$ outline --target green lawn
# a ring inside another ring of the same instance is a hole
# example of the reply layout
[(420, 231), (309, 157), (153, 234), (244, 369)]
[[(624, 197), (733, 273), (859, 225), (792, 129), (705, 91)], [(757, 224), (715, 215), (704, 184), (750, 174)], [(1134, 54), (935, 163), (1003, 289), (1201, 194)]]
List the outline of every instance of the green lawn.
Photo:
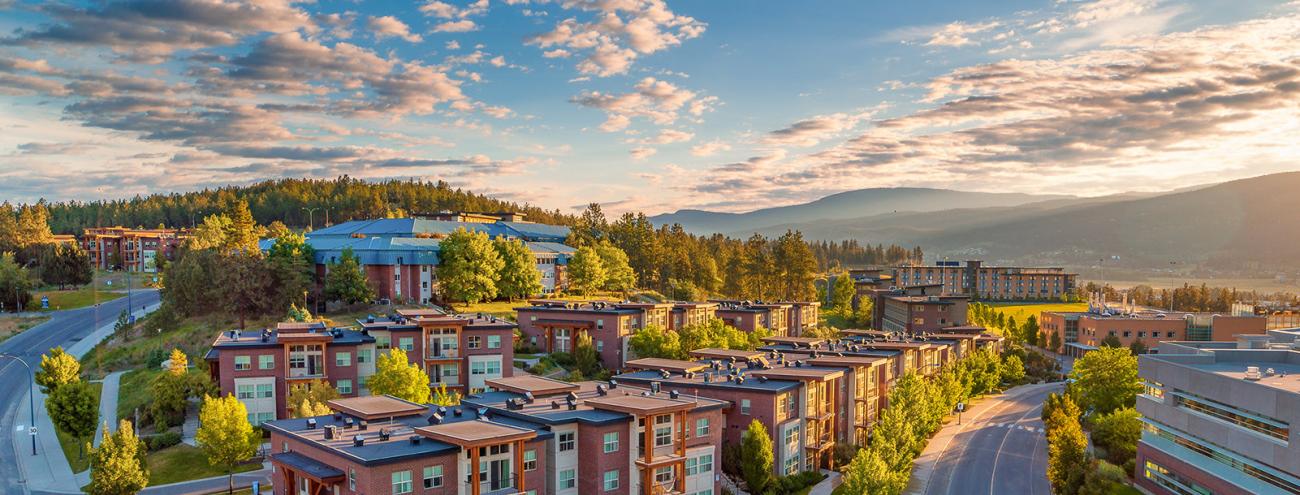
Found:
[[(220, 332), (236, 328), (239, 322), (236, 317), (222, 313), (215, 313), (211, 315), (183, 319), (175, 330), (160, 334), (152, 329), (152, 315), (141, 320), (136, 326), (141, 329), (136, 335), (124, 336), (114, 336), (99, 344), (81, 359), (83, 370), (96, 377), (112, 371), (138, 369), (146, 363), (151, 352), (158, 351), (165, 353), (174, 348), (180, 348), (188, 355), (192, 364), (200, 360)], [(278, 318), (267, 317), (259, 320), (249, 320), (246, 325), (251, 329), (263, 328), (276, 322)]]
[(993, 308), (1004, 313), (1009, 317), (1014, 316), (1017, 322), (1024, 322), (1029, 315), (1033, 315), (1037, 318), (1041, 319), (1040, 313), (1047, 311), (1052, 312), (1075, 312), (1087, 310), (1087, 303), (987, 303)]
[[(89, 469), (89, 453), (79, 449), (84, 443), (93, 441), (92, 438), (75, 439), (70, 435), (59, 429), (56, 433), (62, 449), (71, 466), (74, 473), (81, 472)], [(102, 383), (91, 383), (90, 387), (96, 402), (98, 404), (102, 388)]]
[[(210, 466), (201, 449), (185, 444), (179, 444), (174, 446), (147, 454), (147, 463), (149, 471), (149, 486), (154, 486), (225, 475), (226, 473)], [(235, 473), (252, 471), (262, 468), (260, 463), (247, 463), (237, 466)]]
[(1142, 495), (1140, 491), (1134, 487), (1126, 485), (1117, 485), (1110, 491), (1110, 495)]
[(80, 308), (117, 299), (126, 296), (124, 292), (112, 292), (104, 290), (96, 290), (88, 286), (80, 288), (67, 290), (53, 289), (35, 292), (33, 306), (39, 308), (40, 301), (43, 296), (49, 297), (49, 309), (44, 311), (50, 311)]
[(146, 409), (152, 399), (150, 386), (155, 377), (164, 372), (160, 369), (146, 369), (142, 368), (125, 373), (121, 378), (117, 411), (117, 419), (133, 419), (135, 408)]

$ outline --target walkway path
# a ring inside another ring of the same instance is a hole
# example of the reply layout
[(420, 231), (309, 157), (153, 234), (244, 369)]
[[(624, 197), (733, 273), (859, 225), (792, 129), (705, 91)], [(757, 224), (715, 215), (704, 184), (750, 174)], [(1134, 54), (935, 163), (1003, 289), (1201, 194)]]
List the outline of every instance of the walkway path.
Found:
[(104, 427), (107, 426), (109, 432), (116, 432), (118, 424), (116, 416), (119, 396), (120, 378), (126, 372), (118, 371), (106, 375), (103, 382), (100, 400), (99, 424), (94, 437), (93, 445), (97, 447), (101, 444)]
[[(227, 476), (223, 475), (215, 477), (152, 487), (147, 487), (139, 493), (143, 495), (186, 495), (209, 494), (220, 491), (224, 493), (228, 486)], [(267, 461), (260, 470), (234, 474), (234, 484), (236, 490), (250, 487), (255, 481), (259, 483), (259, 490), (264, 494), (271, 493), (269, 488), (271, 481), (272, 469)]]
[(842, 483), (841, 474), (837, 471), (822, 470), (822, 473), (827, 475), (827, 478), (816, 485), (811, 489), (808, 495), (831, 495), (835, 488), (836, 488)]

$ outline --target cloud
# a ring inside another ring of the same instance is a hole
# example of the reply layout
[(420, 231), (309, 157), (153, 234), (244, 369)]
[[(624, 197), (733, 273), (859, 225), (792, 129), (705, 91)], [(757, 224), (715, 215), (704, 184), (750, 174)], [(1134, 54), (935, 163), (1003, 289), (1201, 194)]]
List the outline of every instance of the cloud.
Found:
[(627, 128), (633, 118), (643, 118), (659, 125), (671, 124), (677, 120), (682, 110), (697, 116), (709, 110), (717, 99), (712, 97), (700, 98), (695, 92), (678, 87), (669, 82), (647, 77), (638, 82), (632, 93), (614, 94), (595, 92), (588, 92), (572, 99), (581, 106), (600, 109), (606, 112), (608, 118), (599, 128), (608, 132), (618, 131)]
[(548, 59), (567, 56), (571, 53), (586, 53), (586, 57), (577, 64), (579, 73), (605, 77), (626, 73), (638, 57), (679, 45), (684, 41), (701, 36), (707, 25), (691, 17), (673, 13), (662, 0), (572, 0), (560, 4), (565, 8), (593, 14), (592, 18), (585, 22), (573, 17), (562, 20), (551, 30), (528, 38), (525, 42), (546, 50)]
[(633, 159), (638, 161), (647, 159), (657, 153), (656, 148), (646, 147), (637, 147), (630, 150), (630, 154)]
[(392, 16), (372, 17), (368, 19), (367, 27), (374, 33), (376, 38), (380, 39), (388, 37), (397, 37), (413, 43), (422, 41), (422, 37), (417, 34), (411, 33), (409, 28), (405, 23)]
[(732, 147), (728, 144), (719, 140), (715, 140), (693, 146), (690, 150), (691, 155), (699, 157), (707, 157), (712, 156), (720, 152), (731, 150)]
[(464, 18), (480, 15), (486, 13), (489, 7), (489, 0), (477, 0), (469, 4), (462, 8), (451, 4), (436, 0), (431, 0), (418, 9), (426, 15), (445, 19)]
[(1096, 0), (1098, 1), (1082, 3), (1068, 18), (1076, 27), (1084, 28), (1094, 24), (1111, 21), (1144, 14), (1153, 9), (1157, 4), (1158, 0)]
[(463, 20), (442, 22), (435, 26), (434, 31), (437, 32), (446, 32), (453, 33), (468, 32), (477, 30), (478, 26), (474, 21), (467, 19), (461, 19)]
[(927, 46), (959, 47), (977, 43), (971, 40), (968, 36), (990, 30), (998, 26), (998, 22), (991, 22), (972, 24), (960, 22), (954, 22), (945, 25), (933, 33), (925, 44)]
[(871, 113), (865, 112), (856, 114), (838, 113), (818, 116), (795, 122), (787, 127), (769, 132), (762, 139), (762, 143), (771, 145), (809, 147), (853, 128), (860, 122), (870, 117)]

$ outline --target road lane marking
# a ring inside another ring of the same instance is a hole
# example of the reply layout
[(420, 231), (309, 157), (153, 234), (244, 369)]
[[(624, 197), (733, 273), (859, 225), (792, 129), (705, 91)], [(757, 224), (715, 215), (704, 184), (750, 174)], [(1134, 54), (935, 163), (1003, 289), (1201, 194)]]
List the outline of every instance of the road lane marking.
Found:
[[(995, 493), (994, 488), (996, 484), (997, 467), (1004, 447), (1007, 439), (1010, 437), (1009, 431), (1004, 436), (995, 455), (993, 467), (990, 474), (990, 478), (989, 493)], [(1042, 408), (1044, 402), (1040, 402), (1026, 411), (1015, 423), (1022, 421), (1031, 413)], [(1032, 456), (1031, 458), (1031, 468), (1032, 466)]]

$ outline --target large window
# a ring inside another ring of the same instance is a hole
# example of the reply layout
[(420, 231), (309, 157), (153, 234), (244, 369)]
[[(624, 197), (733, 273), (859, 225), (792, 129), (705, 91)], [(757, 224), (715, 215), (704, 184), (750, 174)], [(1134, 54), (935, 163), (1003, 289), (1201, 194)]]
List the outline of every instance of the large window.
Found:
[(412, 474), (410, 470), (398, 471), (391, 474), (392, 493), (395, 495), (399, 495), (413, 492)]
[(275, 356), (270, 354), (263, 355), (258, 355), (259, 369), (266, 370), (274, 369)]
[(558, 488), (562, 490), (576, 487), (576, 472), (573, 468), (559, 471), (558, 480)]
[(741, 399), (741, 414), (746, 415), (750, 415), (751, 409), (751, 401), (748, 399)]
[(1247, 412), (1217, 401), (1181, 391), (1175, 391), (1175, 405), (1230, 423), (1236, 426), (1286, 442), (1289, 440), (1289, 425), (1281, 421)]
[(655, 417), (655, 425), (654, 432), (655, 446), (659, 447), (671, 445), (672, 439), (672, 415), (661, 415)]
[(1149, 460), (1144, 463), (1144, 476), (1159, 485), (1179, 495), (1213, 495), (1213, 492), (1170, 470), (1163, 466)]
[(1144, 428), (1147, 433), (1174, 443), (1195, 453), (1206, 457), (1293, 494), (1300, 494), (1300, 485), (1292, 482), (1268, 468), (1243, 461), (1240, 457), (1226, 455), (1227, 450), (1210, 442), (1186, 433), (1176, 432), (1162, 425), (1157, 424), (1148, 419), (1144, 421)]
[(501, 347), (501, 335), (488, 335), (486, 341), (487, 339), (487, 348), (492, 349), (497, 349)]
[(696, 422), (696, 437), (703, 437), (709, 435), (709, 422), (708, 418), (699, 418)]
[(274, 398), (274, 384), (268, 383), (262, 384), (256, 384), (256, 396), (259, 398)]
[(353, 390), (352, 380), (348, 379), (341, 379), (336, 381), (336, 390), (341, 394), (351, 394)]
[(234, 360), (234, 364), (235, 370), (239, 371), (250, 370), (251, 368), (251, 356), (235, 356)]
[(536, 451), (531, 449), (525, 451), (523, 457), (523, 465), (524, 471), (532, 471), (536, 469), (537, 462), (536, 457)]
[(436, 466), (426, 466), (423, 470), (423, 482), (424, 488), (429, 489), (443, 486), (443, 465), (438, 465)]
[(399, 337), (399, 347), (403, 350), (409, 353), (415, 349), (413, 345), (414, 341), (414, 337)]
[(619, 485), (619, 472), (616, 470), (613, 470), (604, 472), (603, 489), (605, 491), (612, 491), (618, 489)]
[(336, 358), (336, 366), (343, 367), (351, 366), (351, 352), (336, 352), (335, 356)]
[(558, 437), (559, 439), (558, 443), (560, 452), (570, 451), (575, 449), (576, 442), (575, 441), (575, 432), (566, 432), (564, 433), (560, 433)]
[(238, 399), (251, 399), (255, 397), (255, 389), (254, 385), (248, 384), (242, 384), (236, 386), (236, 394)]
[(707, 474), (712, 472), (713, 468), (713, 458), (712, 454), (705, 454), (698, 457), (688, 458), (685, 463), (686, 469), (686, 475), (690, 476), (700, 474)]
[(619, 436), (618, 432), (608, 432), (603, 435), (603, 452), (608, 453), (617, 452), (619, 445)]

